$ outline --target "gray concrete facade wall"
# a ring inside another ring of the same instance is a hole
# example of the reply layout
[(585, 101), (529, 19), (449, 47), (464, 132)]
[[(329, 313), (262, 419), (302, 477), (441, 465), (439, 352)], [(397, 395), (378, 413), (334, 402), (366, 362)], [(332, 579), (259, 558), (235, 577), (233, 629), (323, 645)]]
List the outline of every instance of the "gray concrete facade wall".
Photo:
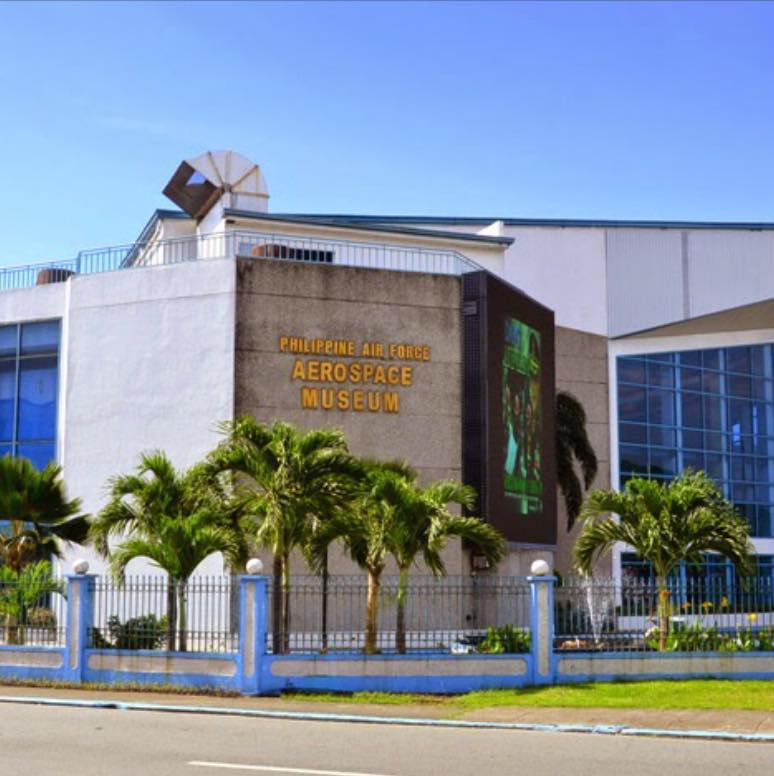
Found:
[[(421, 481), (462, 477), (462, 336), (460, 306), (460, 281), (459, 277), (383, 271), (338, 266), (244, 260), (237, 263), (235, 386), (235, 413), (254, 415), (260, 422), (288, 421), (302, 428), (337, 427), (345, 433), (353, 453), (364, 456), (405, 459), (418, 469)], [(394, 386), (400, 397), (399, 412), (307, 409), (301, 407), (301, 385), (353, 389), (367, 386), (305, 382), (292, 378), (295, 360), (325, 359), (348, 362), (379, 362), (372, 358), (300, 355), (280, 351), (280, 338), (284, 336), (355, 341), (357, 354), (364, 342), (426, 345), (431, 349), (429, 362), (384, 362), (410, 365), (413, 369), (411, 386)], [(459, 547), (448, 550), (448, 571), (452, 574), (467, 573)], [(335, 558), (333, 573), (351, 573), (356, 570), (341, 558)]]
[[(556, 327), (556, 379), (557, 391), (564, 390), (574, 395), (584, 407), (587, 417), (587, 430), (591, 444), (597, 455), (599, 467), (597, 477), (592, 485), (593, 489), (610, 487), (610, 447), (607, 338), (567, 328)], [(561, 493), (558, 499), (558, 522), (556, 567), (563, 575), (572, 571), (572, 551), (580, 529), (579, 523), (575, 525), (571, 532), (567, 532), (567, 513)], [(599, 576), (612, 576), (612, 561), (609, 555), (599, 561), (594, 573)]]

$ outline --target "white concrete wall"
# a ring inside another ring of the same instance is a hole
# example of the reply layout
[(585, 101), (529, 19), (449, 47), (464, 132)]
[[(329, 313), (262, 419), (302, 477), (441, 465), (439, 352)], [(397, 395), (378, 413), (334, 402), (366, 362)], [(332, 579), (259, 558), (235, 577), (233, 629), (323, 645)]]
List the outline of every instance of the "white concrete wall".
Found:
[(555, 311), (555, 325), (606, 336), (608, 330), (607, 315), (607, 288), (605, 258), (605, 230), (593, 228), (518, 227), (506, 226), (506, 235), (516, 240), (506, 251), (504, 279)]
[(704, 230), (689, 232), (687, 244), (690, 297), (689, 302), (691, 318), (764, 300), (774, 298), (774, 231), (736, 231)]
[[(217, 443), (216, 422), (233, 416), (234, 370), (235, 262), (227, 260), (128, 270), (73, 278), (69, 283), (69, 307), (64, 318), (66, 335), (59, 419), (63, 425), (59, 453), (69, 491), (82, 498), (86, 511), (98, 510), (105, 501), (105, 485), (109, 477), (132, 470), (141, 451), (163, 448), (178, 467), (190, 466)], [(220, 573), (223, 564), (215, 557), (201, 569), (202, 573)], [(138, 561), (129, 568), (130, 573), (148, 573), (152, 569)], [(94, 571), (100, 573), (104, 565), (86, 550)]]
[[(600, 227), (596, 226), (573, 227), (505, 224), (504, 234), (515, 241), (506, 251), (503, 270), (492, 264), (486, 267), (555, 311), (556, 325), (615, 338), (683, 320), (774, 298), (774, 230)], [(443, 230), (472, 234), (482, 231), (479, 225), (443, 225)], [(422, 228), (440, 228), (428, 222)]]
[(684, 289), (682, 259), (682, 233), (678, 230), (638, 229), (609, 229), (606, 240), (609, 311), (609, 334), (614, 335), (642, 330), (669, 322), (680, 320), (684, 317)]
[(608, 229), (607, 248), (609, 303), (609, 336), (619, 336), (774, 298), (774, 232), (739, 229), (621, 229)]
[(0, 325), (47, 319), (62, 318), (67, 307), (68, 287), (66, 282), (15, 290), (0, 291)]

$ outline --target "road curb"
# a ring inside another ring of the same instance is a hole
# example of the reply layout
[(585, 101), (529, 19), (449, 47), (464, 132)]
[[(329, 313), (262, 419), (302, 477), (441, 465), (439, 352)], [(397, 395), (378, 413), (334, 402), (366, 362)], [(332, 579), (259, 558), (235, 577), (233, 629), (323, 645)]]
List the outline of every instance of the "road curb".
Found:
[(598, 725), (494, 722), (467, 720), (391, 717), (313, 712), (276, 711), (222, 707), (159, 704), (108, 700), (89, 700), (27, 696), (0, 696), (0, 703), (121, 710), (128, 711), (149, 711), (167, 713), (180, 713), (307, 721), (341, 722), (365, 724), (381, 724), (428, 727), (491, 729), (543, 732), (659, 737), (756, 743), (774, 743), (774, 734), (748, 733), (631, 727), (619, 725)]

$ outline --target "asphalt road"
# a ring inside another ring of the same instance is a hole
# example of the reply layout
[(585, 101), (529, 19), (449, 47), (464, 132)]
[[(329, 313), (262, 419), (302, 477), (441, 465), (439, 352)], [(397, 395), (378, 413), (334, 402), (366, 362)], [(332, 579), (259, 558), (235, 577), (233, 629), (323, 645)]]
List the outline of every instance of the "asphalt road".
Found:
[(399, 726), (252, 719), (152, 712), (48, 707), (0, 704), (0, 773), (4, 776), (75, 776), (216, 776), (250, 774), (313, 776), (491, 776), (502, 774), (593, 776), (685, 775), (774, 774), (774, 745), (635, 738), (599, 735), (491, 730), (440, 729)]

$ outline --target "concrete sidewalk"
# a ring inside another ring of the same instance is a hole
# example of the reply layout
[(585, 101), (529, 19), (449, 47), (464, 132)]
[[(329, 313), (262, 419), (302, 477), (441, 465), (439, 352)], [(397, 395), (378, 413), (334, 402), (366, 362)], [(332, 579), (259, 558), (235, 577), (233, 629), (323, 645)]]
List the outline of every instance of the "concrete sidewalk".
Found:
[(344, 715), (370, 717), (397, 717), (415, 719), (451, 719), (475, 722), (599, 726), (619, 726), (677, 731), (705, 731), (731, 733), (774, 735), (774, 711), (724, 710), (677, 710), (535, 707), (491, 707), (462, 713), (451, 701), (444, 701), (413, 704), (377, 704), (318, 701), (288, 697), (278, 698), (226, 697), (130, 691), (60, 689), (0, 685), (0, 696), (26, 698), (72, 699), (78, 701), (109, 701), (183, 707), (212, 707), (223, 709)]

